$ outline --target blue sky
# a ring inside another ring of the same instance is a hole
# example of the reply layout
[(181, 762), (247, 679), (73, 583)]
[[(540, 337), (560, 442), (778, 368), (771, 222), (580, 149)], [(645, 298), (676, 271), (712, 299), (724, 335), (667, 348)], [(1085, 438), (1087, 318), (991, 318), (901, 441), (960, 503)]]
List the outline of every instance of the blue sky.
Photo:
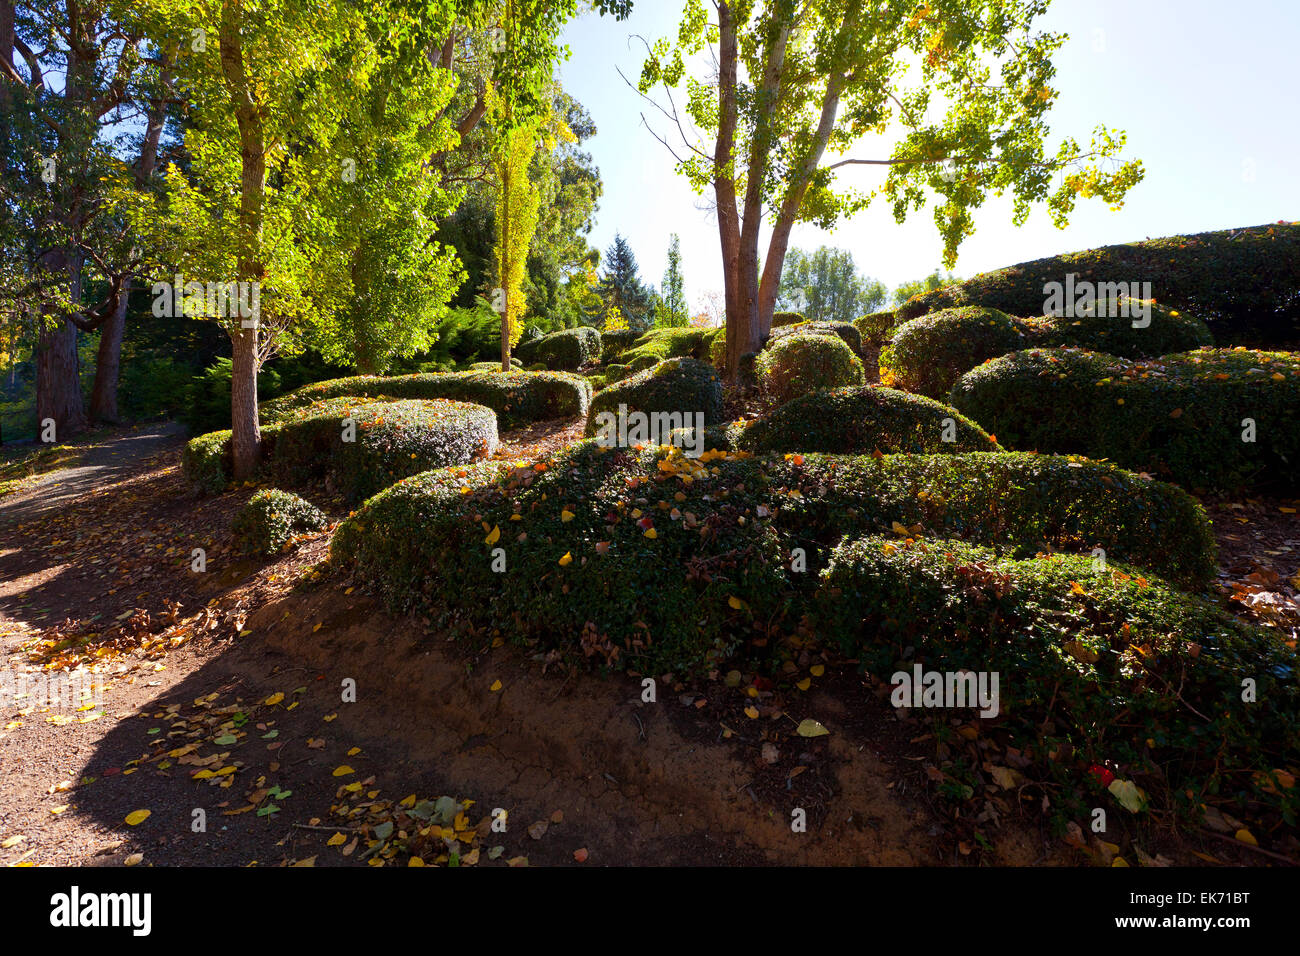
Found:
[[(1151, 237), (1300, 218), (1300, 83), (1297, 78), (1300, 0), (1055, 0), (1039, 27), (1071, 35), (1056, 56), (1058, 101), (1049, 117), (1049, 150), (1066, 134), (1086, 145), (1097, 124), (1128, 131), (1126, 154), (1143, 159), (1147, 174), (1118, 213), (1097, 201), (1080, 201), (1067, 229), (1056, 230), (1044, 210), (1036, 210), (1022, 228), (1011, 225), (1010, 202), (991, 198), (976, 216), (977, 232), (963, 244), (955, 271), (964, 276), (1055, 253)], [(599, 133), (586, 144), (601, 170), (605, 190), (591, 242), (603, 251), (617, 231), (629, 238), (645, 281), (660, 284), (670, 232), (680, 234), (689, 305), (695, 311), (703, 294), (722, 289), (716, 224), (684, 179), (674, 172), (672, 158), (642, 125), (642, 115), (663, 134), (666, 123), (618, 76), (618, 67), (635, 83), (644, 53), (633, 33), (653, 40), (675, 33), (681, 0), (636, 0), (633, 16), (622, 23), (590, 14), (570, 24), (564, 37), (573, 54), (560, 70), (562, 84), (590, 110)], [(874, 206), (829, 233), (809, 227), (797, 227), (791, 245), (810, 249), (823, 244), (849, 249), (861, 271), (890, 285), (925, 275), (941, 264), (941, 244), (929, 208), (897, 225), (885, 205)], [(870, 186), (881, 174), (858, 166), (847, 173)]]

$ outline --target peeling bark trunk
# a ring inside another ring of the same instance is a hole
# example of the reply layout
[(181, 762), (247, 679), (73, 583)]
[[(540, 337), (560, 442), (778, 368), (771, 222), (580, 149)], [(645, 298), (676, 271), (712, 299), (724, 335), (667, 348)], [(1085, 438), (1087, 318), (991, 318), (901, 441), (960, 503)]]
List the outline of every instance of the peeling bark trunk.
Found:
[(90, 401), (89, 417), (91, 421), (118, 424), (120, 420), (118, 405), (118, 389), (121, 348), (124, 332), (130, 284), (128, 279), (117, 302), (117, 306), (101, 328), (101, 337), (98, 349), (95, 376)]

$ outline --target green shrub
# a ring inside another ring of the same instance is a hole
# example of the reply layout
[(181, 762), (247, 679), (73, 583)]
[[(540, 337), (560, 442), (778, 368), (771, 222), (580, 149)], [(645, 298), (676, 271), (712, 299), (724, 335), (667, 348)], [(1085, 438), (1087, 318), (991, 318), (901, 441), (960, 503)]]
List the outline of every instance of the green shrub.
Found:
[(182, 453), (182, 473), (193, 487), (202, 494), (219, 494), (224, 490), (233, 472), (233, 461), (230, 442), (232, 435), (231, 429), (196, 436), (188, 441)]
[[(351, 501), (363, 500), (408, 475), (435, 468), (466, 463), (492, 454), (497, 448), (496, 415), (484, 406), (446, 400), (366, 402), (347, 397), (326, 400), (292, 411), (276, 425), (269, 439), (271, 447), (266, 468), (277, 481), (299, 488), (326, 477)], [(347, 440), (348, 422), (354, 426), (354, 440)]]
[(309, 532), (322, 530), (328, 526), (328, 520), (324, 514), (309, 502), (291, 493), (276, 489), (265, 489), (257, 492), (236, 515), (231, 527), (238, 545), (245, 553), (269, 556), (281, 553), (295, 536)]
[(764, 347), (769, 347), (790, 334), (813, 334), (838, 335), (855, 354), (860, 355), (862, 350), (862, 338), (858, 329), (849, 323), (822, 321), (814, 322), (810, 321), (773, 329)]
[(626, 411), (650, 414), (680, 415), (679, 428), (695, 421), (694, 414), (703, 413), (705, 426), (721, 423), (723, 415), (723, 395), (721, 381), (713, 368), (705, 363), (689, 358), (677, 358), (666, 360), (649, 369), (606, 387), (591, 402), (585, 432), (587, 436), (596, 435), (602, 413), (618, 414), (620, 405), (626, 406)]
[(1066, 281), (1067, 273), (1094, 283), (1151, 281), (1151, 294), (1163, 307), (1204, 318), (1217, 343), (1230, 345), (1289, 346), (1300, 340), (1300, 223), (1278, 224), (1171, 237), (1099, 248), (1018, 264), (917, 296), (898, 309), (903, 320), (952, 306), (980, 305), (1023, 316), (1042, 316), (1046, 300), (1045, 283)]
[(1002, 450), (980, 427), (954, 409), (930, 399), (886, 388), (855, 386), (821, 391), (796, 398), (748, 425), (740, 438), (738, 448), (755, 452), (818, 452), (842, 454), (899, 453), (951, 453)]
[(632, 347), (622, 353), (621, 363), (626, 364), (634, 371), (641, 371), (669, 358), (682, 357), (706, 359), (708, 355), (706, 337), (708, 330), (692, 328), (669, 327), (652, 329), (638, 338)]
[(863, 342), (873, 346), (879, 347), (889, 340), (899, 321), (895, 311), (883, 311), (859, 317), (853, 321), (853, 325), (858, 331)]
[(617, 329), (601, 333), (601, 360), (608, 363), (619, 357), (635, 343), (644, 334), (632, 329)]
[(771, 328), (773, 329), (805, 322), (806, 320), (803, 314), (798, 312), (774, 312), (771, 324)]
[(605, 378), (607, 382), (615, 382), (626, 378), (633, 373), (629, 365), (615, 363), (606, 366), (605, 371)]
[[(1239, 794), (1249, 786), (1248, 774), (1296, 765), (1300, 700), (1295, 680), (1297, 653), (1271, 632), (1245, 625), (1207, 603), (1113, 564), (1102, 570), (1086, 557), (1055, 555), (1019, 560), (1001, 558), (986, 548), (944, 541), (904, 543), (869, 537), (838, 546), (823, 574), (817, 620), (818, 632), (838, 640), (845, 652), (884, 679), (922, 664), (924, 671), (998, 673), (998, 730), (1009, 731), (1019, 749), (1059, 782), (1087, 783), (1089, 765), (1114, 765), (1120, 777), (1160, 781), (1156, 800), (1193, 813), (1210, 794)], [(1243, 679), (1253, 679), (1261, 704), (1242, 704)], [(1273, 803), (1298, 810), (1296, 795), (1275, 790)], [(954, 715), (950, 709), (932, 712), (945, 725)], [(1066, 755), (1050, 761), (1048, 752)]]
[[(1010, 354), (965, 374), (952, 390), (952, 404), (997, 434), (1007, 447), (1082, 454), (1166, 477), (1193, 488), (1229, 489), (1274, 481), (1294, 490), (1300, 454), (1300, 358), (1291, 353), (1207, 349), (1138, 362), (1073, 349), (1039, 349)], [(1254, 441), (1244, 441), (1248, 419), (1254, 422)]]
[(782, 337), (759, 354), (755, 361), (755, 370), (760, 386), (779, 401), (785, 402), (818, 389), (865, 384), (865, 373), (861, 361), (839, 337), (822, 334), (797, 333)]
[[(1124, 300), (1119, 303), (1121, 314), (1111, 317), (1093, 313), (1074, 317), (1039, 317), (1025, 322), (1032, 345), (1039, 347), (1074, 347), (1099, 351), (1126, 358), (1148, 358), (1210, 346), (1214, 342), (1207, 326), (1199, 319), (1146, 302)], [(1145, 318), (1138, 318), (1139, 310), (1149, 311)], [(1134, 321), (1146, 323), (1141, 327), (1134, 327)]]
[(882, 350), (879, 357), (880, 378), (883, 384), (939, 399), (945, 398), (958, 378), (968, 370), (987, 360), (1024, 347), (1027, 340), (1026, 328), (1009, 316), (997, 310), (977, 307), (963, 307), (940, 311), (906, 322), (896, 329), (891, 343)]
[[(421, 609), (438, 623), (489, 634), (493, 629), (575, 652), (609, 642), (646, 672), (714, 664), (751, 634), (798, 623), (831, 552), (846, 536), (887, 533), (898, 523), (926, 537), (966, 538), (1021, 557), (1050, 549), (1088, 552), (1101, 546), (1111, 562), (1126, 562), (1186, 583), (1204, 584), (1214, 573), (1214, 545), (1204, 513), (1186, 492), (1097, 463), (1010, 454), (767, 457), (711, 452), (693, 459), (675, 448), (627, 452), (587, 440), (533, 467), (515, 468), (496, 462), (422, 473), (378, 494), (337, 530), (331, 557), (369, 583), (394, 610)], [(809, 573), (785, 573), (795, 547), (805, 549)], [(493, 567), (492, 548), (504, 547), (509, 587)]]
[(319, 382), (262, 405), (262, 413), (266, 421), (274, 422), (288, 411), (322, 399), (347, 396), (353, 397), (432, 400), (449, 399), (487, 406), (495, 411), (502, 429), (518, 428), (545, 419), (585, 417), (591, 395), (591, 386), (582, 376), (560, 372), (483, 372), (434, 373), (387, 377), (360, 376)]
[(521, 342), (514, 351), (525, 366), (540, 363), (553, 370), (574, 371), (599, 359), (601, 352), (601, 334), (595, 329), (584, 325), (576, 328), (559, 330), (527, 343)]

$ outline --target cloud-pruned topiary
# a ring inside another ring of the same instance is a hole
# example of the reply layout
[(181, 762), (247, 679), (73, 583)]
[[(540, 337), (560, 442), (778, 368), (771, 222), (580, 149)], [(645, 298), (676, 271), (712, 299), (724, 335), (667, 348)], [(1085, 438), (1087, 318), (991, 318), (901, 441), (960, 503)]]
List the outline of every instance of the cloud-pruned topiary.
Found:
[(840, 337), (833, 335), (810, 333), (795, 333), (780, 338), (760, 352), (755, 361), (755, 373), (760, 387), (778, 401), (784, 402), (819, 389), (865, 384), (865, 372), (861, 361)]
[(793, 334), (812, 334), (835, 335), (841, 338), (855, 354), (860, 355), (862, 350), (862, 336), (858, 329), (850, 323), (823, 321), (809, 321), (777, 328), (773, 328), (765, 345), (769, 348), (786, 336)]
[(322, 530), (328, 526), (328, 520), (322, 512), (309, 502), (292, 493), (277, 489), (264, 489), (255, 493), (235, 517), (231, 527), (237, 544), (244, 553), (268, 556), (282, 553), (296, 536)]
[(606, 413), (617, 416), (622, 405), (627, 413), (635, 412), (649, 415), (676, 416), (674, 427), (693, 426), (700, 414), (706, 426), (720, 423), (723, 416), (723, 394), (721, 380), (710, 365), (691, 358), (675, 358), (663, 361), (648, 369), (607, 385), (592, 401), (585, 430), (587, 436), (595, 435), (601, 427), (602, 415)]
[(588, 364), (598, 361), (601, 356), (601, 335), (598, 330), (583, 325), (575, 328), (559, 330), (532, 341), (519, 343), (514, 352), (524, 365), (544, 364), (552, 370), (575, 371)]

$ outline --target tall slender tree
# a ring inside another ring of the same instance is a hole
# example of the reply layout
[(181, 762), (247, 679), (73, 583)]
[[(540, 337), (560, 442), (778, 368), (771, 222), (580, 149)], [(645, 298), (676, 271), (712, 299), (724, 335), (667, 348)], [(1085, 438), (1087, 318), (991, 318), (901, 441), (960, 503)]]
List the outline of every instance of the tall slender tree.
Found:
[(667, 263), (661, 290), (663, 305), (657, 324), (669, 327), (679, 327), (689, 325), (689, 312), (684, 291), (684, 282), (681, 267), (681, 260), (679, 236), (674, 232), (671, 236), (667, 256)]

